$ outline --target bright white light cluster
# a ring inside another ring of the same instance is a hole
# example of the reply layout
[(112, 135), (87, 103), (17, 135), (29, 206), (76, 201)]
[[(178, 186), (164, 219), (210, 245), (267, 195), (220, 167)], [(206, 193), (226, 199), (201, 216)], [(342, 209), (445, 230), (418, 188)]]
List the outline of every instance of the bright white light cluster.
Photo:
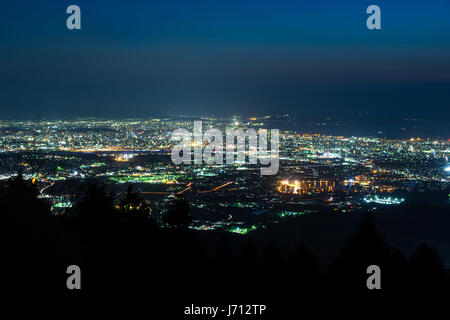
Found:
[(367, 197), (363, 199), (366, 203), (373, 203), (390, 205), (397, 204), (404, 202), (404, 199), (400, 199), (396, 198), (388, 197), (381, 198), (376, 195), (377, 196), (371, 197)]

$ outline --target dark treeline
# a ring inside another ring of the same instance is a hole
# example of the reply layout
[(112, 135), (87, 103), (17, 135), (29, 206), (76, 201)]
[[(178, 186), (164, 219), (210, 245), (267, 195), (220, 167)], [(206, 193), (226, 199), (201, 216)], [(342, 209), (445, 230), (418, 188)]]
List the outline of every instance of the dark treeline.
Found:
[[(19, 176), (3, 183), (0, 187), (0, 269), (2, 277), (1, 290), (9, 294), (49, 296), (140, 296), (152, 294), (154, 303), (160, 300), (176, 301), (186, 305), (193, 303), (294, 303), (300, 299), (351, 294), (360, 297), (394, 297), (398, 295), (449, 294), (449, 277), (436, 250), (425, 243), (408, 259), (399, 251), (387, 244), (380, 235), (372, 218), (367, 217), (356, 232), (341, 249), (332, 265), (326, 270), (321, 269), (313, 253), (300, 243), (285, 257), (273, 242), (260, 246), (250, 237), (244, 237), (239, 253), (231, 250), (227, 233), (223, 232), (213, 252), (208, 251), (195, 232), (187, 227), (191, 222), (188, 203), (181, 199), (174, 200), (163, 218), (164, 228), (150, 214), (148, 204), (130, 189), (118, 204), (102, 183), (88, 182), (73, 206), (61, 215), (53, 215), (47, 201), (39, 198), (37, 188)], [(66, 286), (66, 270), (69, 265), (79, 265), (82, 273), (82, 290), (68, 290)], [(369, 276), (366, 272), (368, 265), (378, 265), (381, 269), (381, 290), (367, 290), (366, 281)]]

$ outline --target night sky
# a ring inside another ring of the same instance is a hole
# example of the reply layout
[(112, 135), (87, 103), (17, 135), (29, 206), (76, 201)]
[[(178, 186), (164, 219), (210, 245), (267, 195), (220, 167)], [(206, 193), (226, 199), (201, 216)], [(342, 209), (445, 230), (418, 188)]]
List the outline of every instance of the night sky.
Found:
[[(75, 0), (71, 1), (55, 0), (30, 1), (2, 0), (0, 4), (0, 119), (68, 118), (83, 116), (116, 117), (133, 117), (166, 114), (243, 114), (286, 113), (307, 117), (365, 112), (387, 118), (393, 116), (424, 117), (428, 119), (450, 119), (450, 0), (418, 1), (369, 1), (203, 0), (125, 1)], [(71, 4), (80, 5), (82, 14), (82, 30), (70, 32), (66, 27), (66, 7)], [(381, 7), (382, 30), (367, 30), (365, 9), (373, 3)]]

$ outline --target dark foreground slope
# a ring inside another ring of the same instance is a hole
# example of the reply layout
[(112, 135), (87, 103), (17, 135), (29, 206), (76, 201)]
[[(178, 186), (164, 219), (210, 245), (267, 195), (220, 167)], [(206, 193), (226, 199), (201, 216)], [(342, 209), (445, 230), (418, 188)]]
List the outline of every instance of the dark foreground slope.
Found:
[[(190, 222), (189, 206), (180, 199), (171, 204), (162, 229), (148, 214), (148, 209), (136, 194), (131, 191), (115, 206), (113, 197), (102, 186), (92, 183), (88, 184), (71, 210), (54, 217), (47, 202), (39, 198), (36, 188), (19, 176), (2, 185), (0, 196), (1, 227), (0, 238), (0, 271), (3, 276), (1, 290), (11, 297), (69, 297), (79, 297), (94, 301), (100, 297), (123, 301), (133, 299), (142, 300), (150, 307), (174, 314), (178, 318), (183, 318), (184, 308), (193, 304), (200, 305), (259, 304), (269, 305), (269, 314), (298, 314), (300, 304), (303, 308), (318, 304), (325, 305), (331, 301), (351, 299), (368, 303), (391, 303), (402, 297), (448, 297), (450, 287), (449, 275), (437, 250), (428, 244), (420, 244), (420, 240), (434, 239), (443, 246), (447, 243), (448, 217), (436, 207), (404, 207), (393, 215), (388, 209), (375, 214), (350, 216), (320, 215), (304, 216), (273, 227), (273, 229), (244, 236), (234, 236), (220, 232), (195, 232), (187, 228)], [(81, 290), (69, 290), (66, 283), (68, 276), (67, 267), (75, 264), (81, 269)], [(381, 290), (369, 290), (367, 286), (367, 267), (377, 265), (381, 271)], [(403, 239), (407, 245), (418, 242), (414, 252), (407, 254), (394, 245)], [(424, 210), (428, 213), (425, 217), (416, 215)]]

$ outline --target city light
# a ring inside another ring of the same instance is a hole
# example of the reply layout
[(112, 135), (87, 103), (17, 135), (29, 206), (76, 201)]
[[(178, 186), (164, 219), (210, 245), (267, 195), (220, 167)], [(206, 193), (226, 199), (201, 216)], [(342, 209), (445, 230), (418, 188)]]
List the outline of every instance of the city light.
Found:
[[(299, 133), (287, 130), (280, 135), (280, 159), (284, 160), (276, 181), (263, 181), (251, 164), (235, 166), (225, 164), (182, 166), (174, 166), (170, 160), (171, 149), (175, 143), (170, 138), (174, 129), (193, 126), (191, 119), (168, 118), (163, 119), (105, 120), (94, 119), (67, 121), (0, 121), (0, 128), (4, 128), (4, 134), (0, 136), (0, 157), (5, 165), (0, 174), (0, 180), (12, 178), (11, 168), (21, 168), (24, 179), (34, 183), (42, 191), (39, 197), (49, 199), (52, 203), (54, 214), (65, 211), (69, 202), (71, 190), (67, 189), (65, 181), (80, 183), (90, 177), (95, 177), (107, 184), (108, 188), (117, 195), (117, 200), (123, 196), (126, 185), (134, 184), (140, 196), (153, 203), (156, 211), (165, 212), (168, 201), (177, 196), (186, 197), (199, 216), (190, 227), (197, 230), (212, 230), (219, 229), (238, 234), (245, 234), (254, 230), (253, 225), (263, 229), (282, 220), (301, 219), (302, 215), (317, 212), (355, 212), (366, 210), (369, 205), (397, 205), (405, 201), (387, 194), (435, 190), (447, 190), (450, 176), (450, 141), (435, 139), (394, 140), (365, 137), (347, 137), (316, 134)], [(235, 118), (204, 118), (204, 127), (225, 129), (236, 121), (243, 130), (262, 128), (262, 123)], [(21, 160), (16, 163), (11, 160), (16, 153), (23, 153)], [(40, 162), (47, 164), (38, 171), (35, 169)], [(415, 151), (412, 156), (407, 150), (412, 145)], [(62, 150), (60, 140), (66, 142)], [(25, 141), (34, 141), (29, 146)], [(271, 125), (269, 118), (263, 118)]]
[(284, 212), (280, 212), (279, 215), (281, 217), (291, 217), (303, 215), (305, 214), (305, 212), (301, 212), (287, 211), (282, 211)]
[(369, 196), (363, 199), (366, 203), (374, 203), (388, 205), (395, 205), (400, 204), (405, 201), (403, 200), (405, 199), (401, 199), (389, 197), (378, 197), (377, 195), (373, 196), (375, 197)]
[(117, 156), (113, 159), (117, 162), (127, 162), (135, 156), (132, 154), (123, 154), (118, 156)]
[(334, 191), (335, 187), (335, 182), (330, 182), (327, 180), (296, 180), (292, 182), (288, 180), (283, 180), (279, 182), (279, 186), (277, 187), (277, 191), (281, 193), (304, 194), (312, 192), (319, 193), (326, 192), (330, 192)]

